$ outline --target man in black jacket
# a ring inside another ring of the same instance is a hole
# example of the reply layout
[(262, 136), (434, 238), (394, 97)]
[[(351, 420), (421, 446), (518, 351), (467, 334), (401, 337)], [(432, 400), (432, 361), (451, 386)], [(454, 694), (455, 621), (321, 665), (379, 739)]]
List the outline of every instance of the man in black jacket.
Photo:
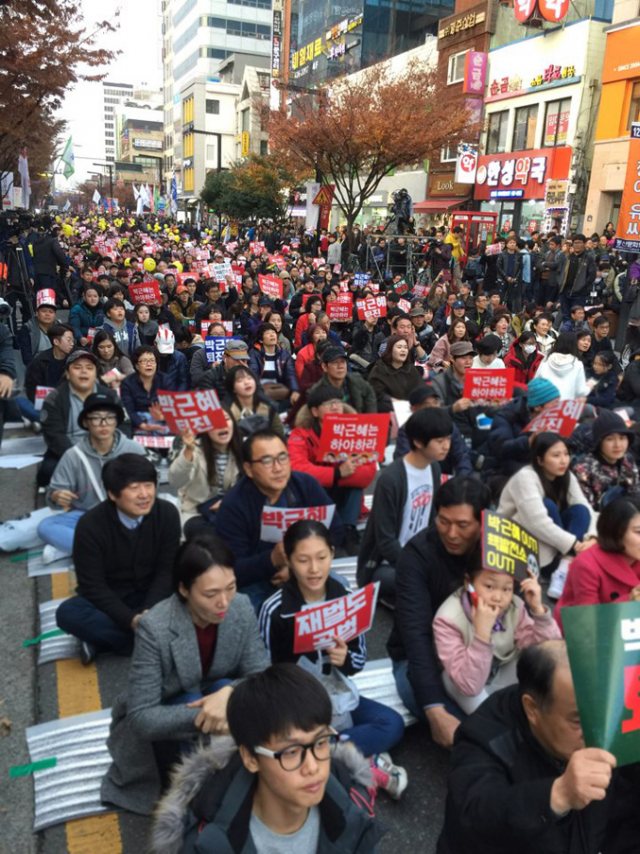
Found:
[(581, 854), (596, 854), (603, 850), (608, 814), (611, 808), (616, 784), (615, 757), (607, 751), (595, 748), (585, 748), (565, 643), (557, 640), (526, 648), (518, 663), (518, 684), (497, 692), (460, 726), (455, 739), (444, 826), (438, 845), (438, 854)]
[(451, 747), (455, 731), (459, 724), (459, 711), (445, 693), (433, 638), (432, 624), (436, 611), (454, 590), (461, 586), (465, 573), (480, 565), (481, 513), (490, 505), (491, 495), (487, 486), (476, 479), (455, 477), (445, 483), (436, 494), (433, 509), (436, 515), (435, 524), (413, 537), (402, 549), (396, 567), (396, 605), (395, 622), (387, 647), (391, 657), (398, 691), (405, 705), (419, 719), (428, 722), (434, 740), (443, 747)]
[(110, 462), (103, 468), (102, 477), (108, 499), (83, 515), (76, 528), (73, 547), (73, 559), (78, 582), (78, 595), (65, 601), (58, 609), (56, 619), (59, 627), (82, 641), (82, 662), (88, 664), (98, 652), (112, 651), (122, 655), (130, 654), (133, 648), (134, 634), (141, 616), (158, 602), (168, 597), (172, 591), (171, 577), (173, 562), (180, 542), (181, 530), (179, 514), (174, 505), (156, 497), (157, 472), (151, 462), (144, 457), (133, 454), (123, 454)]
[(60, 274), (64, 276), (68, 269), (68, 261), (57, 239), (59, 228), (55, 227), (51, 233), (46, 232), (34, 235), (30, 241), (32, 249), (36, 291), (47, 288), (58, 291), (58, 281), (57, 268), (60, 267)]
[(8, 327), (4, 323), (0, 322), (0, 446), (2, 441), (4, 422), (6, 401), (10, 398), (16, 377), (16, 369), (12, 338), (11, 334)]

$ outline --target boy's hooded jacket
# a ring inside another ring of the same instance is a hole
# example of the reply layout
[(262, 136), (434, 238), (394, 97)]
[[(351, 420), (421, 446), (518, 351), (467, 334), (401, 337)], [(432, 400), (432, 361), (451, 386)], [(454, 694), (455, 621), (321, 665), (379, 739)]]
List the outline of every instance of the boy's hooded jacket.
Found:
[[(150, 848), (155, 854), (257, 854), (249, 830), (256, 776), (244, 768), (232, 738), (214, 736), (207, 745), (185, 758), (174, 774), (170, 788), (157, 807)], [(319, 806), (321, 826), (317, 854), (374, 854), (384, 831), (374, 817), (371, 793), (375, 785), (369, 762), (352, 746), (339, 744), (331, 764), (331, 772), (323, 799)]]

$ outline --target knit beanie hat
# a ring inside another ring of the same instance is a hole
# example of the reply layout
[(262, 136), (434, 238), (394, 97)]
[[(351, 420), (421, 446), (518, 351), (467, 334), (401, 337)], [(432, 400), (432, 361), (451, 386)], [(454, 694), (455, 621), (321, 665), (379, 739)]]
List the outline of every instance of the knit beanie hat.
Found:
[(631, 438), (635, 435), (632, 430), (628, 428), (622, 417), (618, 414), (609, 410), (603, 409), (599, 409), (597, 418), (592, 426), (592, 434), (594, 451), (598, 448), (603, 439), (614, 433), (626, 435)]
[(544, 378), (536, 377), (528, 385), (528, 405), (531, 409), (535, 407), (543, 405), (548, 402), (560, 397), (560, 393), (555, 385), (550, 381)]

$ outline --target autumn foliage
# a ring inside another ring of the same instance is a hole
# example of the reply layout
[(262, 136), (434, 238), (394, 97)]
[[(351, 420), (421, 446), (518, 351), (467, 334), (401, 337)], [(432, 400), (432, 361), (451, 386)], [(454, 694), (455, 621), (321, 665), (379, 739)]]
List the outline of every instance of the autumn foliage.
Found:
[(32, 176), (49, 169), (63, 126), (56, 116), (67, 88), (80, 80), (100, 80), (114, 53), (95, 48), (96, 38), (101, 31), (115, 29), (108, 21), (97, 23), (89, 32), (84, 28), (81, 10), (78, 3), (67, 0), (18, 0), (0, 5), (0, 172), (16, 171), (19, 151), (26, 144)]
[(361, 73), (301, 94), (293, 94), (290, 110), (275, 111), (266, 117), (272, 152), (295, 173), (306, 172), (311, 178), (317, 173), (322, 182), (336, 185), (335, 198), (345, 212), (349, 233), (367, 198), (373, 194), (381, 181), (391, 170), (436, 158), (445, 145), (455, 146), (461, 140), (475, 138), (479, 129), (473, 125), (463, 100), (452, 101), (444, 81), (436, 69), (414, 60), (401, 74), (393, 74), (385, 66), (376, 66)]

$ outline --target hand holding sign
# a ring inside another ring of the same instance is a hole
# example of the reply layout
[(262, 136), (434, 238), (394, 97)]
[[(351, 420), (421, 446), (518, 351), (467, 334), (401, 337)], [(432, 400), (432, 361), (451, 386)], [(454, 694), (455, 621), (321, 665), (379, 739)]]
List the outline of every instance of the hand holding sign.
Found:
[(616, 767), (617, 759), (607, 751), (595, 748), (585, 748), (577, 751), (572, 755), (563, 775), (554, 782), (551, 792), (551, 808), (556, 814), (562, 815), (572, 810), (582, 810), (594, 801), (604, 800), (612, 775), (612, 770)]
[(336, 645), (328, 651), (330, 663), (334, 666), (338, 668), (343, 666), (346, 660), (348, 649), (347, 643), (341, 637), (335, 637)]

